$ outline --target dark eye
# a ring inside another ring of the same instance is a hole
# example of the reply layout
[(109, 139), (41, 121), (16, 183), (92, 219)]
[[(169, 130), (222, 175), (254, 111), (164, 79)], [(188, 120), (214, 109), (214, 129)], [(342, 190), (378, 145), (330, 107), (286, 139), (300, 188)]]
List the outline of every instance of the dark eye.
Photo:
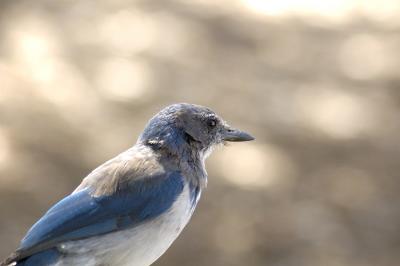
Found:
[(214, 128), (217, 124), (217, 122), (215, 118), (212, 118), (208, 120), (207, 123), (210, 128)]

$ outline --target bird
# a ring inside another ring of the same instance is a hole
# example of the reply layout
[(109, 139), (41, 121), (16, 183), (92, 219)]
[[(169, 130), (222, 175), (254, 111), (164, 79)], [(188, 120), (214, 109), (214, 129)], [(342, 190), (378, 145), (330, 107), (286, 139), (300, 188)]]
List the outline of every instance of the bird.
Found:
[(34, 266), (65, 266), (74, 265), (97, 266), (147, 266), (152, 264), (171, 246), (191, 217), (203, 191), (207, 184), (207, 173), (205, 167), (205, 160), (215, 147), (222, 146), (227, 142), (249, 141), (255, 139), (250, 134), (230, 126), (212, 110), (203, 106), (185, 103), (177, 103), (166, 107), (151, 118), (133, 146), (95, 169), (86, 176), (74, 191), (49, 209), (29, 230), (18, 247), (1, 265)]

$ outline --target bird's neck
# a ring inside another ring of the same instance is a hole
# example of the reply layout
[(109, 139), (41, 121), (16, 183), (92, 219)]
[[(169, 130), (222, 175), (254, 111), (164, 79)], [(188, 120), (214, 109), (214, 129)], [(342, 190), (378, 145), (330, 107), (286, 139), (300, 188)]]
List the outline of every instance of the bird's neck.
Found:
[(141, 136), (138, 141), (140, 144), (145, 145), (160, 153), (162, 153), (168, 162), (168, 164), (174, 164), (194, 185), (198, 185), (205, 188), (207, 181), (207, 173), (205, 167), (205, 160), (208, 153), (204, 148), (201, 143), (196, 141), (186, 134), (185, 133), (172, 128), (164, 127), (162, 131), (159, 128), (157, 134), (150, 134), (146, 133)]
[(203, 151), (195, 149), (189, 146), (177, 148), (170, 149), (166, 147), (162, 152), (166, 152), (166, 157), (169, 158), (169, 161), (173, 161), (175, 165), (182, 173), (188, 180), (191, 183), (195, 186), (202, 188), (206, 187), (207, 183), (207, 172), (205, 167), (205, 163), (206, 155)]
[(205, 161), (206, 157), (204, 153), (205, 152), (193, 150), (188, 149), (180, 162), (180, 168), (184, 174), (194, 185), (198, 185), (201, 188), (205, 188), (207, 184), (207, 172), (205, 166)]
[(188, 180), (192, 185), (202, 188), (206, 187), (207, 183), (207, 172), (205, 168), (205, 160), (207, 155), (205, 152), (196, 150), (189, 147), (172, 148), (166, 145), (156, 145), (148, 143), (144, 145), (149, 147), (161, 155), (159, 158), (161, 159), (160, 163), (166, 167), (180, 171)]

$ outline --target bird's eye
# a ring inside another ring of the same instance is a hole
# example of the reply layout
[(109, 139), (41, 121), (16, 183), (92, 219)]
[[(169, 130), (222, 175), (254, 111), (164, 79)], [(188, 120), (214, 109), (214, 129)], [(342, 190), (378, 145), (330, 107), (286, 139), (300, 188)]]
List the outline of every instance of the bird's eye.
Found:
[(217, 124), (217, 123), (216, 119), (212, 118), (210, 119), (209, 119), (207, 123), (210, 128), (214, 128)]

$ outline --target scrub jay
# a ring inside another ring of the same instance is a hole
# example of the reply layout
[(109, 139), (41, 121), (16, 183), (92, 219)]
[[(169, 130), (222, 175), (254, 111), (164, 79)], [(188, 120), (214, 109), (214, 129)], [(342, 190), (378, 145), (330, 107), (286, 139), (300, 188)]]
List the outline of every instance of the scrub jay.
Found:
[(168, 248), (177, 237), (188, 222), (207, 182), (207, 174), (204, 161), (214, 147), (227, 141), (248, 141), (254, 139), (249, 134), (230, 127), (209, 108), (191, 104), (180, 103), (169, 106), (162, 110), (151, 119), (133, 147), (101, 165), (89, 174), (73, 192), (49, 209), (39, 221), (35, 223), (22, 240), (18, 249), (0, 265), (48, 266), (82, 265), (89, 266), (119, 265), (148, 266), (158, 259)]

